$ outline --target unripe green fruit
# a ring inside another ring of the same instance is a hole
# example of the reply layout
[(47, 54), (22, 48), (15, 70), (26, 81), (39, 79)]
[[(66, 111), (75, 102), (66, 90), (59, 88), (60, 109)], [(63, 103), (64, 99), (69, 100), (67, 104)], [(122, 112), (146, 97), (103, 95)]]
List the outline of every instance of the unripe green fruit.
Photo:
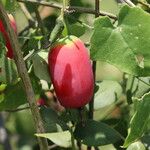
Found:
[(88, 52), (82, 41), (78, 38), (74, 36), (68, 36), (56, 42), (54, 46), (52, 48), (49, 53), (48, 59), (50, 76), (58, 99), (60, 101), (61, 105), (67, 108), (78, 108), (83, 106), (87, 104), (91, 99), (93, 94), (94, 84), (92, 69), (92, 68)]
[(6, 88), (6, 84), (1, 84), (0, 87), (0, 92), (3, 92)]

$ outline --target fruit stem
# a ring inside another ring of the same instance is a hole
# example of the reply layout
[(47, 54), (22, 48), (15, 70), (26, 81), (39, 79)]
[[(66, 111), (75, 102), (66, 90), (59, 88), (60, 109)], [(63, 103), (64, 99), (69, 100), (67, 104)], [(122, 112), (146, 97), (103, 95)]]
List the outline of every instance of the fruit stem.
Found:
[(67, 2), (66, 4), (66, 0), (63, 0), (63, 5), (61, 11), (61, 15), (64, 21), (64, 18), (66, 6)]
[(73, 133), (73, 127), (70, 127), (71, 139), (72, 146), (72, 150), (76, 150), (75, 143), (75, 141)]

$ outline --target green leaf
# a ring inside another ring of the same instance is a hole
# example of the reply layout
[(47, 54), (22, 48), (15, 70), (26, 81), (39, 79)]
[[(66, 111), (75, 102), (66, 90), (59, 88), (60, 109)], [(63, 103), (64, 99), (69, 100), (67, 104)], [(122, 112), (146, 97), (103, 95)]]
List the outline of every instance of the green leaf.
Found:
[(12, 84), (16, 83), (18, 79), (18, 75), (17, 70), (15, 63), (13, 59), (10, 59), (6, 57), (6, 50), (5, 46), (1, 43), (0, 44), (0, 50), (1, 48), (0, 53), (0, 82), (6, 84)]
[[(142, 78), (137, 79), (139, 78), (134, 78), (134, 83), (133, 84), (132, 91), (130, 92), (134, 93), (136, 90), (135, 97), (140, 98), (146, 93), (150, 90), (150, 84), (149, 83), (150, 77), (140, 77)], [(126, 87), (126, 91), (130, 90), (131, 85), (132, 83), (133, 77), (131, 76), (130, 78), (129, 76)]]
[(29, 34), (29, 40), (26, 41), (25, 45), (24, 45), (22, 50), (23, 52), (27, 52), (27, 53), (32, 50), (35, 50), (35, 53), (37, 49), (38, 50), (41, 46), (41, 42), (43, 37), (41, 36), (35, 34), (37, 34), (36, 31), (37, 30), (33, 30), (31, 34), (30, 36)]
[(26, 96), (24, 90), (22, 86), (22, 82), (21, 81), (19, 82), (18, 83), (14, 85), (10, 85), (6, 87), (5, 91), (3, 92), (4, 96), (4, 98), (0, 103), (0, 111), (5, 110), (10, 110), (15, 109), (19, 106), (26, 103), (27, 102), (26, 100)]
[(60, 130), (66, 130), (68, 129), (67, 125), (62, 121), (64, 120), (61, 120), (57, 113), (53, 110), (49, 108), (41, 107), (40, 112), (42, 119), (43, 120), (46, 131), (46, 132), (50, 133), (51, 132), (58, 132)]
[(126, 149), (129, 150), (146, 150), (143, 144), (139, 141), (134, 143), (133, 143)]
[(106, 106), (110, 105), (116, 101), (118, 97), (119, 98), (120, 97), (122, 93), (122, 89), (119, 83), (115, 81), (111, 81), (107, 80), (109, 81), (104, 81), (100, 83), (97, 84), (99, 87), (98, 91), (95, 94), (94, 105), (94, 109), (97, 109), (102, 108)]
[(70, 35), (74, 35), (78, 37), (82, 36), (85, 32), (86, 29), (85, 26), (78, 23), (74, 23), (76, 24), (71, 24), (67, 25), (68, 30)]
[[(41, 80), (44, 80), (50, 83), (50, 76), (48, 70), (48, 65), (46, 61), (45, 60), (47, 57), (45, 59), (40, 55), (44, 55), (45, 57), (45, 53), (44, 52), (40, 52), (40, 54), (36, 54), (33, 58), (32, 60), (33, 62), (34, 72), (37, 77)], [(47, 52), (46, 55), (47, 56)]]
[[(15, 113), (14, 115), (15, 119), (15, 123), (13, 123), (11, 124), (15, 124), (16, 132), (21, 135), (23, 135), (23, 137), (28, 137), (30, 141), (32, 137), (33, 139), (33, 135), (36, 131), (33, 118), (31, 111), (28, 110), (30, 109), (25, 109), (27, 110), (23, 110)], [(26, 105), (24, 105), (19, 108), (23, 108), (29, 106), (25, 104)], [(12, 122), (12, 120), (10, 121)], [(22, 138), (21, 140), (23, 140)]]
[(2, 0), (2, 2), (6, 10), (10, 12), (14, 12), (16, 3), (16, 1), (12, 0)]
[(131, 8), (130, 7), (125, 5), (120, 11), (117, 26), (113, 25), (108, 17), (100, 17), (95, 20), (94, 27), (94, 32), (91, 39), (91, 58), (94, 60), (99, 60), (110, 63), (111, 64), (117, 67), (124, 72), (138, 76), (149, 76), (150, 74), (150, 54), (149, 52), (150, 46), (149, 42), (150, 38), (150, 15), (141, 9), (137, 7)]
[(66, 131), (62, 132), (52, 133), (38, 134), (34, 134), (39, 137), (43, 137), (48, 139), (52, 141), (54, 143), (59, 146), (64, 147), (66, 148), (71, 146), (71, 135), (69, 131)]
[(31, 82), (34, 92), (36, 95), (36, 96), (41, 94), (42, 88), (39, 78), (37, 77), (36, 76), (32, 70), (29, 75)]
[(121, 140), (121, 138), (118, 132), (107, 125), (101, 122), (93, 121), (95, 120), (86, 120), (83, 125), (81, 123), (77, 124), (76, 128), (74, 132), (74, 135), (76, 139), (81, 141), (84, 144), (90, 146), (100, 146), (114, 143), (120, 140)]
[(150, 134), (148, 134), (144, 135), (141, 139), (142, 143), (144, 144), (147, 149), (146, 150), (149, 148), (150, 148)]
[(72, 122), (78, 122), (80, 120), (79, 115), (79, 110), (75, 109), (68, 109), (68, 110), (63, 112), (60, 117), (63, 119), (61, 120), (63, 120), (67, 123), (71, 121)]
[(136, 110), (134, 115), (131, 120), (130, 125), (128, 136), (126, 137), (123, 147), (127, 147), (132, 143), (134, 142), (141, 137), (142, 137), (143, 134), (147, 126), (147, 124), (150, 118), (150, 92), (146, 94), (145, 94), (142, 99), (138, 101), (138, 105), (137, 110)]

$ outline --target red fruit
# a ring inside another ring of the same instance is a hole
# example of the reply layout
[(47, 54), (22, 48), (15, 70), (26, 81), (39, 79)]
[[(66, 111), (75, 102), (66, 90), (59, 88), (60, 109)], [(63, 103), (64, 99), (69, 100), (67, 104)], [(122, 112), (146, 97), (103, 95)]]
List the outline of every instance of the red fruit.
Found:
[(37, 101), (37, 105), (40, 106), (44, 106), (45, 104), (45, 100), (41, 98), (40, 97)]
[[(1, 20), (0, 21), (0, 32), (2, 33), (4, 40), (6, 44), (7, 49), (8, 49), (7, 53), (7, 57), (11, 58), (12, 60), (13, 56), (13, 51), (11, 46), (10, 41), (8, 37), (8, 35), (3, 24)], [(10, 23), (15, 32), (17, 32), (16, 22), (15, 21), (12, 15), (10, 13), (8, 16), (10, 20)]]
[(52, 48), (49, 53), (48, 59), (50, 76), (58, 99), (60, 101), (61, 105), (67, 108), (78, 108), (83, 106), (89, 102), (90, 101), (93, 94), (94, 84), (92, 69), (90, 59), (88, 53), (88, 52), (82, 41), (78, 38), (74, 36), (68, 36), (63, 39), (59, 40)]

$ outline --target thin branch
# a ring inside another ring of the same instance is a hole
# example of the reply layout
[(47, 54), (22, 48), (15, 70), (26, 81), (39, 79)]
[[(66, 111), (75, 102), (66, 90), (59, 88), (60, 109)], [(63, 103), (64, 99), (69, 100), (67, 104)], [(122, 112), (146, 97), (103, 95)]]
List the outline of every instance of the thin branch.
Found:
[[(30, 0), (17, 0), (18, 2), (29, 3), (33, 3), (33, 4), (46, 6), (58, 9), (62, 9), (62, 6), (60, 4), (49, 2), (42, 1)], [(75, 6), (69, 6), (71, 7), (67, 7), (66, 10), (66, 11), (75, 12), (85, 13), (94, 14), (94, 15), (98, 13), (94, 10), (90, 8), (87, 8)], [(116, 15), (103, 11), (101, 11), (97, 14), (100, 16), (107, 16), (111, 18), (111, 19), (115, 19), (116, 21), (117, 17), (118, 16), (114, 16)]]
[(49, 146), (49, 150), (51, 150), (59, 146), (55, 144), (54, 144)]
[(149, 8), (150, 8), (150, 4), (146, 3), (147, 2), (138, 1), (138, 3)]
[(59, 9), (62, 9), (62, 6), (60, 5), (55, 2), (56, 3), (43, 1), (31, 0), (16, 0), (19, 2), (28, 3), (32, 3), (37, 5), (41, 5), (51, 7)]
[(28, 109), (30, 109), (30, 106), (25, 107), (16, 109), (10, 109), (4, 111), (11, 112), (16, 112)]
[(34, 22), (34, 19), (33, 18), (27, 9), (25, 5), (26, 4), (20, 3), (19, 4), (21, 8), (21, 9), (28, 20)]
[(29, 24), (27, 27), (26, 27), (21, 31), (20, 32), (18, 35), (20, 36), (26, 31), (30, 28), (35, 26), (35, 22), (34, 19), (29, 12), (26, 7), (24, 3), (19, 3), (19, 4), (21, 8), (21, 9), (28, 20)]
[(43, 22), (39, 13), (38, 9), (36, 7), (35, 12), (36, 16), (39, 28), (40, 28), (43, 36), (46, 36), (45, 28), (44, 27)]
[[(92, 100), (90, 101), (89, 106), (89, 119), (93, 119), (94, 107), (94, 101), (95, 93), (93, 92)], [(99, 0), (95, 0), (95, 10), (96, 14), (95, 12), (95, 17), (96, 19), (99, 15), (100, 9), (100, 1)], [(93, 61), (92, 69), (93, 69), (94, 82), (95, 84), (96, 76), (96, 61)], [(90, 146), (86, 148), (88, 149), (86, 150), (90, 150), (93, 148)]]
[(115, 15), (104, 11), (100, 11), (99, 16), (107, 16), (111, 18), (112, 19), (117, 20), (117, 16), (115, 16)]
[(35, 22), (34, 19), (29, 12), (26, 7), (24, 3), (19, 3), (19, 4), (21, 8), (21, 9), (26, 17), (28, 21), (29, 25), (22, 30), (18, 35), (20, 36), (26, 31), (30, 28), (35, 26)]
[(135, 4), (129, 0), (125, 0), (123, 1), (129, 5), (129, 6), (134, 7), (135, 7)]
[(35, 11), (36, 16), (38, 24), (39, 27), (44, 38), (43, 45), (44, 48), (48, 47), (50, 44), (50, 43), (46, 34), (46, 31), (44, 27), (44, 23), (43, 23), (42, 19), (38, 10), (38, 8), (36, 8)]
[[(12, 30), (9, 19), (5, 10), (1, 2), (0, 3), (0, 18), (2, 21), (5, 27), (6, 31), (8, 34), (8, 38), (11, 39), (10, 42), (14, 53), (14, 57), (15, 61), (18, 71), (19, 74), (23, 82), (24, 89), (26, 93), (27, 99), (29, 103), (30, 108), (33, 116), (34, 122), (37, 132), (38, 133), (43, 133), (45, 132), (42, 120), (40, 115), (39, 110), (36, 104), (35, 96), (30, 79), (26, 68), (25, 62), (24, 62), (22, 53), (19, 46), (19, 41), (18, 43), (17, 37), (14, 31)], [(46, 139), (42, 138), (38, 138), (39, 143), (40, 147), (41, 150), (48, 150), (48, 144)]]
[(109, 117), (114, 110), (118, 107), (121, 107), (122, 104), (123, 106), (124, 100), (118, 100), (118, 101), (111, 105), (106, 112), (105, 114), (104, 112), (103, 118), (102, 116), (101, 120), (104, 120)]
[[(89, 104), (89, 118), (92, 119), (93, 119), (94, 103), (94, 92), (93, 95), (91, 102)], [(100, 7), (99, 8), (100, 3), (99, 0), (95, 0), (95, 12), (96, 12), (95, 17), (96, 19), (99, 15)], [(96, 72), (96, 61), (93, 61), (92, 69), (93, 69), (94, 82), (95, 84)]]

